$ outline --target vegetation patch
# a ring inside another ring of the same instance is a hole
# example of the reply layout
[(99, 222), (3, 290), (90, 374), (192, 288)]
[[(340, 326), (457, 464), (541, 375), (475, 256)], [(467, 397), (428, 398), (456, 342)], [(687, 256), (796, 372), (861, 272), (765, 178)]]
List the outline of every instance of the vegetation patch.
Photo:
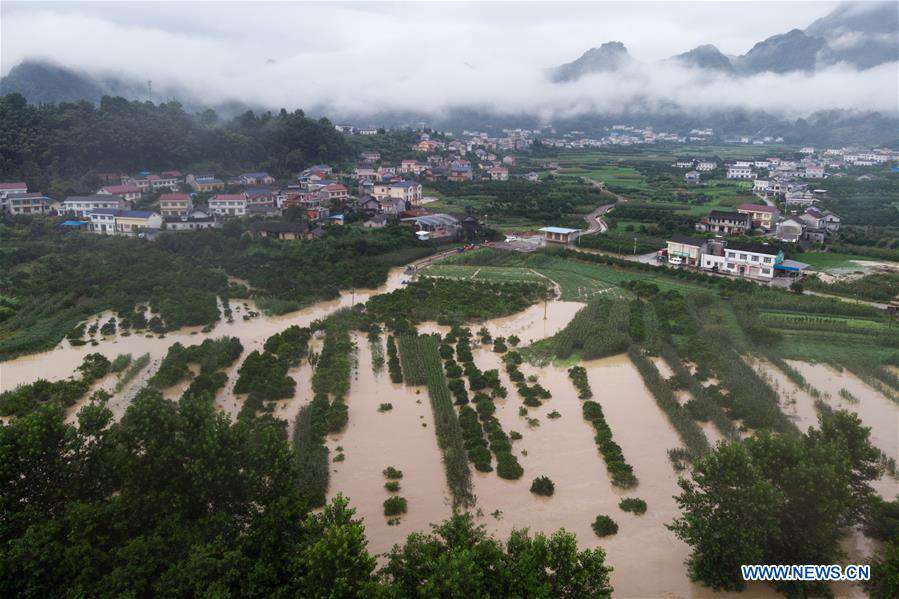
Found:
[(598, 537), (603, 537), (612, 535), (618, 533), (618, 524), (607, 515), (598, 515), (592, 524), (591, 527)]
[(624, 511), (633, 513), (636, 515), (641, 515), (645, 513), (647, 509), (647, 504), (643, 499), (637, 498), (624, 498), (619, 503), (619, 507)]
[(552, 480), (545, 476), (541, 476), (534, 479), (530, 488), (531, 493), (542, 496), (553, 496), (555, 488)]
[(583, 403), (583, 418), (591, 423), (595, 431), (595, 442), (606, 464), (614, 485), (624, 488), (629, 488), (637, 485), (638, 480), (631, 467), (625, 460), (622, 449), (613, 439), (612, 432), (604, 416), (601, 406), (592, 400), (588, 400)]

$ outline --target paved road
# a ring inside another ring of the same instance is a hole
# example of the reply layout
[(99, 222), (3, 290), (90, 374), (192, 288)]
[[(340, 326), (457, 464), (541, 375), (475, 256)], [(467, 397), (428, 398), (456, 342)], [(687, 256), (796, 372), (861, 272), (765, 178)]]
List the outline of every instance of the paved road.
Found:
[(598, 233), (603, 233), (608, 230), (608, 226), (602, 217), (605, 214), (615, 207), (618, 202), (627, 202), (625, 198), (606, 189), (604, 182), (587, 178), (586, 180), (594, 187), (615, 197), (616, 202), (599, 206), (598, 208), (584, 217), (588, 225), (587, 229), (580, 234), (583, 235), (590, 235)]

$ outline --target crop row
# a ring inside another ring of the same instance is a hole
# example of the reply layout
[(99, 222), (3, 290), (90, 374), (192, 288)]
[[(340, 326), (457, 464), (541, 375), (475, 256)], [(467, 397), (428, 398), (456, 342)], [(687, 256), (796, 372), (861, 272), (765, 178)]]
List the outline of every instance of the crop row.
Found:
[(577, 365), (572, 367), (568, 370), (569, 377), (577, 389), (579, 399), (589, 399), (593, 396), (587, 375), (586, 369), (581, 366)]
[(470, 472), (462, 427), (457, 416), (444, 374), (438, 349), (438, 337), (434, 335), (417, 337), (414, 347), (422, 356), (427, 372), (426, 381), (433, 413), (438, 444), (441, 450), (448, 485), (452, 494), (454, 507), (466, 507), (474, 504), (474, 499)]
[(612, 484), (624, 488), (629, 488), (637, 485), (638, 481), (632, 467), (626, 462), (621, 447), (614, 441), (611, 429), (606, 421), (601, 407), (598, 403), (588, 399), (583, 404), (583, 417), (592, 424), (595, 431), (595, 442), (606, 464), (608, 470), (612, 477)]
[(710, 392), (686, 367), (674, 347), (667, 343), (661, 343), (660, 348), (661, 356), (671, 368), (678, 384), (689, 390), (693, 398), (688, 405), (694, 416), (700, 414), (703, 420), (710, 419), (721, 433), (728, 439), (735, 440), (739, 438), (739, 433), (731, 420)]
[(710, 448), (706, 437), (702, 430), (688, 413), (679, 403), (669, 383), (663, 378), (654, 364), (644, 354), (638, 347), (632, 346), (628, 351), (628, 355), (641, 375), (646, 385), (655, 399), (657, 404), (663, 411), (694, 459), (708, 452)]

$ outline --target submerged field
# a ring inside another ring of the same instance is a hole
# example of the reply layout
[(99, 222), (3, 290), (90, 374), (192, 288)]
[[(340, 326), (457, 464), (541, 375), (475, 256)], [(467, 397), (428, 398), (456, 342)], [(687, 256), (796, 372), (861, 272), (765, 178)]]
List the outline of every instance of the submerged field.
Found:
[[(678, 516), (678, 478), (721, 440), (738, 440), (760, 429), (793, 438), (817, 422), (818, 414), (832, 408), (857, 413), (886, 460), (899, 458), (897, 360), (899, 333), (877, 309), (828, 298), (796, 295), (697, 276), (686, 277), (590, 254), (541, 252), (529, 255), (482, 250), (457, 254), (424, 270), (419, 276), (447, 282), (409, 288), (399, 268), (391, 271), (386, 285), (372, 291), (359, 290), (281, 317), (251, 316), (253, 302), (235, 303), (237, 318), (206, 330), (186, 329), (163, 336), (97, 336), (98, 345), (72, 346), (65, 340), (53, 350), (2, 363), (2, 391), (43, 378), (58, 382), (71, 376), (87, 355), (149, 354), (149, 365), (117, 391), (122, 374), (107, 373), (90, 385), (111, 391), (110, 405), (119, 417), (139, 388), (155, 380), (174, 343), (191, 346), (230, 335), (243, 345), (238, 358), (219, 369), (227, 381), (214, 391), (217, 408), (235, 418), (282, 418), (304, 464), (303, 480), (330, 498), (343, 493), (363, 519), (370, 551), (378, 553), (451, 514), (454, 505), (466, 506), (487, 529), (504, 537), (515, 527), (550, 532), (562, 527), (575, 533), (581, 546), (605, 548), (616, 596), (716, 596), (709, 588), (690, 581), (683, 564), (691, 549), (665, 526)], [(175, 398), (220, 363), (203, 358), (204, 367), (188, 362), (165, 394)], [(616, 522), (618, 533), (600, 538), (591, 526), (601, 513)], [(544, 475), (555, 484), (552, 496), (534, 494), (531, 482)], [(639, 516), (618, 506), (623, 498), (645, 500), (647, 511)], [(529, 291), (523, 304), (512, 300), (508, 290), (552, 289), (551, 299)], [(896, 482), (888, 473), (874, 487), (887, 500)], [(446, 302), (465, 303), (474, 304), (452, 312), (467, 320), (445, 319)], [(756, 583), (743, 596), (769, 596), (772, 589)], [(866, 560), (857, 532), (850, 560)], [(836, 585), (839, 595), (862, 595), (860, 587)], [(70, 417), (87, 400), (68, 405)], [(366, 308), (338, 311), (373, 299)], [(256, 382), (282, 380), (278, 387)]]

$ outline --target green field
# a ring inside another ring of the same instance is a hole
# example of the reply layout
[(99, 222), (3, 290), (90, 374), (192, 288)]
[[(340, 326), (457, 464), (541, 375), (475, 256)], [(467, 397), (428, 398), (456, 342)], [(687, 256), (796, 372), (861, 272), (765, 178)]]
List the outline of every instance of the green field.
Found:
[(831, 269), (841, 269), (850, 268), (859, 266), (852, 263), (853, 260), (873, 260), (873, 258), (852, 254), (848, 254), (829, 252), (807, 252), (795, 254), (794, 258), (798, 261), (808, 263), (815, 270), (825, 271)]
[(685, 291), (698, 288), (697, 286), (666, 276), (663, 272), (649, 273), (626, 270), (610, 266), (563, 259), (546, 253), (526, 254), (483, 249), (451, 256), (425, 269), (423, 275), (464, 279), (479, 279), (497, 281), (533, 281), (548, 278), (559, 285), (562, 299), (568, 301), (584, 301), (600, 294), (609, 294), (613, 296), (626, 296), (630, 294), (621, 286), (626, 282), (640, 280), (655, 283), (660, 289)]

